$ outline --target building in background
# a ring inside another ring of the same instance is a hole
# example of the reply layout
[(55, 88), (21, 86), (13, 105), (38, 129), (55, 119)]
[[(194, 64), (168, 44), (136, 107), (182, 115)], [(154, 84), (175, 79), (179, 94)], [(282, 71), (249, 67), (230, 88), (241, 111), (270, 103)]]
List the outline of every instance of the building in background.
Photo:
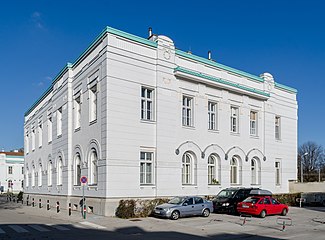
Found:
[(21, 191), (23, 191), (24, 179), (24, 154), (25, 153), (16, 151), (12, 152), (6, 152), (2, 151), (1, 153), (0, 151), (0, 192), (3, 193), (10, 192), (17, 193)]
[(261, 187), (277, 193), (288, 192), (289, 180), (296, 180), (297, 138), (297, 111), (296, 90), (278, 83), (268, 72), (257, 76), (221, 64), (211, 59), (211, 53), (205, 58), (176, 49), (172, 40), (166, 36), (150, 34), (148, 39), (107, 27), (80, 56), (74, 63), (68, 63), (54, 79), (52, 85), (25, 113), (24, 131), (25, 145), (25, 194), (50, 202), (53, 207), (58, 200), (63, 208), (70, 202), (77, 208), (83, 189), (79, 180), (82, 175), (89, 179), (85, 187), (88, 210), (99, 214), (113, 215), (120, 199), (168, 197), (178, 195), (215, 195), (223, 188), (232, 186)]

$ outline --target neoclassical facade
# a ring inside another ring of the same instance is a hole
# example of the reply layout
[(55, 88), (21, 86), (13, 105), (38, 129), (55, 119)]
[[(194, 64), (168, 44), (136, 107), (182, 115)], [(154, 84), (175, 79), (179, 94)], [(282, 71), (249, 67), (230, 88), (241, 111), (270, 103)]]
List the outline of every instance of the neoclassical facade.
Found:
[(297, 139), (297, 111), (296, 90), (275, 81), (271, 74), (266, 73), (256, 76), (221, 64), (209, 58), (204, 58), (176, 49), (172, 40), (166, 36), (150, 34), (148, 40), (107, 26), (74, 63), (68, 63), (54, 79), (50, 87), (25, 113), (24, 135), (25, 139), (25, 194), (43, 201), (50, 200), (52, 205), (59, 200), (65, 207), (70, 201), (76, 207), (82, 194), (81, 175), (89, 178), (85, 188), (89, 211), (112, 216), (119, 200), (127, 198), (145, 198), (168, 197), (178, 195), (215, 195), (223, 188), (233, 186), (251, 186), (262, 187), (277, 193), (288, 192), (289, 181), (296, 179)]
[(0, 154), (0, 193), (4, 193), (8, 192), (13, 193), (17, 193), (23, 190), (24, 184), (24, 153), (16, 151), (10, 152), (1, 151)]

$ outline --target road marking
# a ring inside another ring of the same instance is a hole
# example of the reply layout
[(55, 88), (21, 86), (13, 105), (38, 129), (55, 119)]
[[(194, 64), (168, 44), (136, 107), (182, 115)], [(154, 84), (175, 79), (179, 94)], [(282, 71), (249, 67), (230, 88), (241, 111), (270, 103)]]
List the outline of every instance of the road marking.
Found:
[(16, 225), (9, 225), (9, 227), (13, 229), (15, 231), (19, 233), (29, 232), (29, 231), (20, 226)]
[(70, 229), (63, 226), (57, 225), (52, 225), (50, 226), (58, 230), (62, 231), (66, 231), (70, 230)]
[(42, 232), (46, 232), (50, 231), (50, 230), (38, 225), (32, 224), (34, 225), (27, 225), (30, 227), (38, 231)]
[(0, 227), (0, 234), (5, 234), (7, 232), (3, 231)]
[(84, 221), (82, 222), (78, 222), (81, 224), (95, 228), (100, 229), (106, 229), (106, 227), (95, 224), (90, 222)]

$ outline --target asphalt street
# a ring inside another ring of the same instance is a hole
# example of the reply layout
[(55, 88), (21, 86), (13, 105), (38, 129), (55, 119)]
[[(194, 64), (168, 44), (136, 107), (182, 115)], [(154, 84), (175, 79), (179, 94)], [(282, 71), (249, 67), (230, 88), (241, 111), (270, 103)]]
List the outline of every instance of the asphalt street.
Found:
[(154, 240), (164, 239), (249, 239), (324, 239), (325, 231), (325, 207), (305, 208), (290, 208), (288, 216), (284, 217), (278, 216), (269, 216), (264, 219), (252, 217), (248, 218), (224, 214), (212, 214), (207, 218), (200, 217), (182, 218), (176, 221), (149, 217), (150, 218), (132, 219), (121, 219), (113, 217), (107, 217), (88, 214), (86, 220), (82, 218), (80, 212), (75, 211), (69, 216), (67, 210), (61, 210), (60, 213), (56, 213), (55, 209), (47, 210), (42, 208), (27, 206), (20, 203), (8, 202), (3, 198), (0, 197), (0, 239), (94, 239), (156, 239)]

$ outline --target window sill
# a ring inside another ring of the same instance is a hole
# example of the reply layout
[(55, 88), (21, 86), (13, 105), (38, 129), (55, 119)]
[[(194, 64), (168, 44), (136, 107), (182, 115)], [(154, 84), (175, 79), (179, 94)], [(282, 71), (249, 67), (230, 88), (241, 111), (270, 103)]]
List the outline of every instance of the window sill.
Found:
[(151, 188), (155, 188), (157, 187), (153, 184), (140, 184), (140, 189), (146, 188), (150, 188), (151, 186)]
[(51, 144), (52, 142), (53, 141), (49, 141), (48, 144)]
[(78, 185), (74, 185), (73, 188), (73, 190), (81, 190), (82, 186)]
[(156, 124), (156, 121), (154, 120), (140, 119), (141, 124), (142, 123), (151, 124)]
[(182, 125), (182, 128), (191, 130), (195, 130), (195, 127), (194, 126), (190, 126)]
[(42, 149), (42, 146), (39, 146), (39, 149)]
[(57, 134), (57, 138), (61, 138), (62, 136), (62, 134), (58, 135)]
[(90, 126), (96, 123), (97, 123), (97, 119), (90, 121), (89, 124)]
[(221, 132), (217, 129), (208, 129), (208, 132), (214, 133), (218, 133)]
[(230, 135), (240, 137), (240, 133), (238, 132), (230, 132)]
[(243, 184), (235, 183), (231, 183), (230, 186), (241, 186)]
[(255, 139), (259, 139), (259, 136), (257, 135), (250, 135), (250, 138)]
[(98, 186), (96, 185), (88, 185), (87, 190), (91, 190), (98, 191)]
[(75, 133), (81, 130), (81, 127), (79, 127), (75, 129), (74, 130)]

